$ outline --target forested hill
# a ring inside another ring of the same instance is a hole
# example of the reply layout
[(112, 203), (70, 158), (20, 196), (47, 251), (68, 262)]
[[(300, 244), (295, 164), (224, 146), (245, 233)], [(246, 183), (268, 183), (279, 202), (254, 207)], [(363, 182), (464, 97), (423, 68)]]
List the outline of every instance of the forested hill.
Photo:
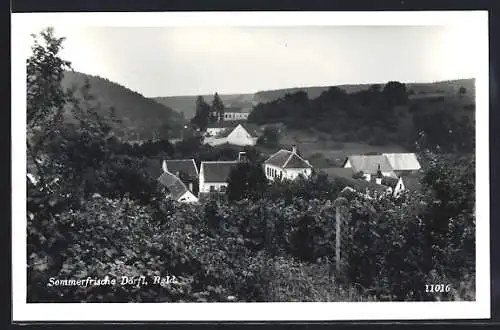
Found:
[(389, 82), (385, 84), (365, 86), (357, 91), (352, 88), (331, 87), (323, 91), (316, 97), (312, 97), (305, 91), (299, 90), (293, 93), (287, 93), (283, 96), (268, 102), (263, 102), (254, 107), (248, 120), (257, 124), (282, 123), (291, 128), (303, 130), (315, 130), (329, 134), (333, 140), (347, 142), (366, 142), (377, 145), (384, 145), (388, 143), (396, 143), (412, 149), (419, 140), (428, 146), (443, 150), (473, 152), (474, 136), (475, 95), (474, 80), (470, 79), (426, 84), (405, 84), (398, 82)]
[[(110, 107), (114, 107), (115, 116), (123, 122), (119, 126), (115, 126), (115, 131), (120, 135), (132, 139), (151, 139), (155, 133), (160, 137), (165, 137), (170, 133), (174, 135), (178, 128), (182, 126), (183, 120), (182, 115), (168, 107), (152, 100), (119, 84), (102, 77), (94, 76), (78, 72), (67, 71), (61, 84), (66, 88), (70, 88), (75, 85), (78, 88), (84, 86), (86, 77), (90, 84), (90, 92), (99, 102), (101, 106), (100, 109), (103, 115), (108, 115)], [(76, 92), (77, 96), (82, 94)]]
[[(293, 94), (297, 92), (302, 91), (306, 93), (309, 99), (317, 98), (331, 87), (337, 87), (349, 94), (358, 92), (369, 89), (374, 84), (344, 84), (346, 85), (330, 86), (297, 87), (273, 90), (259, 91), (255, 93), (241, 94), (219, 94), (222, 100), (225, 105), (234, 104), (253, 104), (271, 102), (283, 97), (287, 94)], [(467, 91), (467, 95), (473, 96), (475, 91), (474, 79), (455, 79), (457, 80), (442, 81), (431, 83), (407, 83), (405, 84), (409, 93), (416, 96), (421, 95), (429, 96), (429, 94), (455, 94), (460, 87), (464, 87)], [(192, 118), (195, 114), (196, 104), (195, 106), (197, 96), (173, 96), (169, 97), (155, 97), (154, 100), (183, 114), (187, 119)], [(206, 102), (210, 103), (213, 99), (213, 95), (202, 95)], [(384, 85), (384, 82), (379, 85)]]
[[(347, 93), (354, 93), (369, 89), (373, 84), (347, 84), (343, 85), (314, 87), (300, 87), (274, 90), (260, 91), (254, 94), (254, 102), (270, 102), (283, 97), (287, 94), (292, 94), (301, 91), (306, 92), (310, 99), (316, 98), (332, 87), (337, 87), (343, 90)], [(475, 89), (474, 79), (455, 79), (457, 80), (442, 81), (430, 83), (407, 83), (405, 84), (409, 93), (414, 94), (420, 94), (443, 93), (447, 94), (454, 93), (462, 86), (472, 93)], [(383, 85), (386, 83), (381, 83), (378, 85)]]

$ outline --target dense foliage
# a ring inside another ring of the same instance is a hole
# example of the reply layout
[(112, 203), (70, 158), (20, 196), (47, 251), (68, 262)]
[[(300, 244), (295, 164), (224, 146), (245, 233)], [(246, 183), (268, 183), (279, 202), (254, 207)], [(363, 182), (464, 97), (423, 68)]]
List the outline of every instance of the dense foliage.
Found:
[[(370, 200), (352, 196), (341, 203), (337, 198), (345, 183), (316, 173), (311, 179), (267, 184), (260, 167), (261, 155), (253, 148), (245, 148), (247, 160), (234, 170), (231, 179), (228, 200), (213, 200), (198, 204), (180, 204), (163, 199), (164, 194), (144, 171), (144, 157), (158, 154), (164, 146), (168, 154), (190, 155), (198, 161), (210, 158), (235, 160), (240, 150), (204, 148), (196, 137), (174, 145), (161, 141), (140, 146), (122, 145), (110, 135), (109, 120), (96, 112), (100, 106), (83, 87), (79, 100), (60, 86), (61, 72), (70, 64), (57, 57), (63, 39), (56, 39), (50, 29), (41, 33), (43, 44), (35, 43), (33, 55), (28, 62), (28, 149), (37, 167), (38, 184), (27, 180), (27, 235), (28, 279), (27, 298), (29, 302), (183, 302), (228, 301), (326, 301), (454, 299), (474, 299), (475, 253), (475, 201), (474, 159), (469, 156), (447, 158), (428, 154), (422, 192), (393, 199)], [(116, 279), (119, 284), (99, 286), (52, 285), (54, 280), (75, 279)], [(425, 292), (425, 284), (449, 283), (453, 288), (449, 293), (437, 295)], [(76, 119), (72, 125), (63, 122), (58, 114), (68, 106)], [(143, 278), (148, 284), (120, 285), (123, 276)], [(341, 263), (336, 265), (337, 220), (341, 230)], [(155, 283), (155, 276), (175, 276), (170, 283)], [(391, 102), (401, 102), (396, 96)]]

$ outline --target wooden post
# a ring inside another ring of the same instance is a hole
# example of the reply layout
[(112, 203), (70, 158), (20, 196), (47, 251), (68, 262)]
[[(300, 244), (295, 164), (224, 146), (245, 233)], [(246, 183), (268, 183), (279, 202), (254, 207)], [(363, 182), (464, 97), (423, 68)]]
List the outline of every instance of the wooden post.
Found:
[(340, 270), (340, 248), (341, 224), (342, 219), (341, 212), (341, 205), (337, 205), (336, 208), (336, 245), (335, 249), (336, 255), (336, 270), (338, 274)]

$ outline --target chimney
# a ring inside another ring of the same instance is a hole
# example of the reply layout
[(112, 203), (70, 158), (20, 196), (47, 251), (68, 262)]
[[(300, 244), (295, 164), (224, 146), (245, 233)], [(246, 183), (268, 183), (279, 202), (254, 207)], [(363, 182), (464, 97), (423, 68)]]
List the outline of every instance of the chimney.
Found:
[(163, 160), (162, 164), (162, 168), (164, 172), (168, 172), (168, 170), (166, 160)]
[(293, 145), (292, 146), (292, 153), (297, 153), (297, 148), (295, 144)]
[(382, 181), (383, 175), (381, 171), (380, 164), (378, 164), (377, 174), (376, 176), (376, 180), (375, 178), (376, 184), (382, 185)]

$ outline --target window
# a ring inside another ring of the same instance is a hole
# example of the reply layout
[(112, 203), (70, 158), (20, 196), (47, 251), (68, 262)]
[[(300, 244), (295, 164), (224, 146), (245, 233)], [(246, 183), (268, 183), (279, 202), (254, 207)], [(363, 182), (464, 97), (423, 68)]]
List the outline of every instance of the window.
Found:
[(227, 187), (225, 186), (221, 186), (220, 189), (221, 192), (226, 192)]
[(215, 190), (215, 186), (211, 185), (210, 188), (210, 192), (214, 192)]

